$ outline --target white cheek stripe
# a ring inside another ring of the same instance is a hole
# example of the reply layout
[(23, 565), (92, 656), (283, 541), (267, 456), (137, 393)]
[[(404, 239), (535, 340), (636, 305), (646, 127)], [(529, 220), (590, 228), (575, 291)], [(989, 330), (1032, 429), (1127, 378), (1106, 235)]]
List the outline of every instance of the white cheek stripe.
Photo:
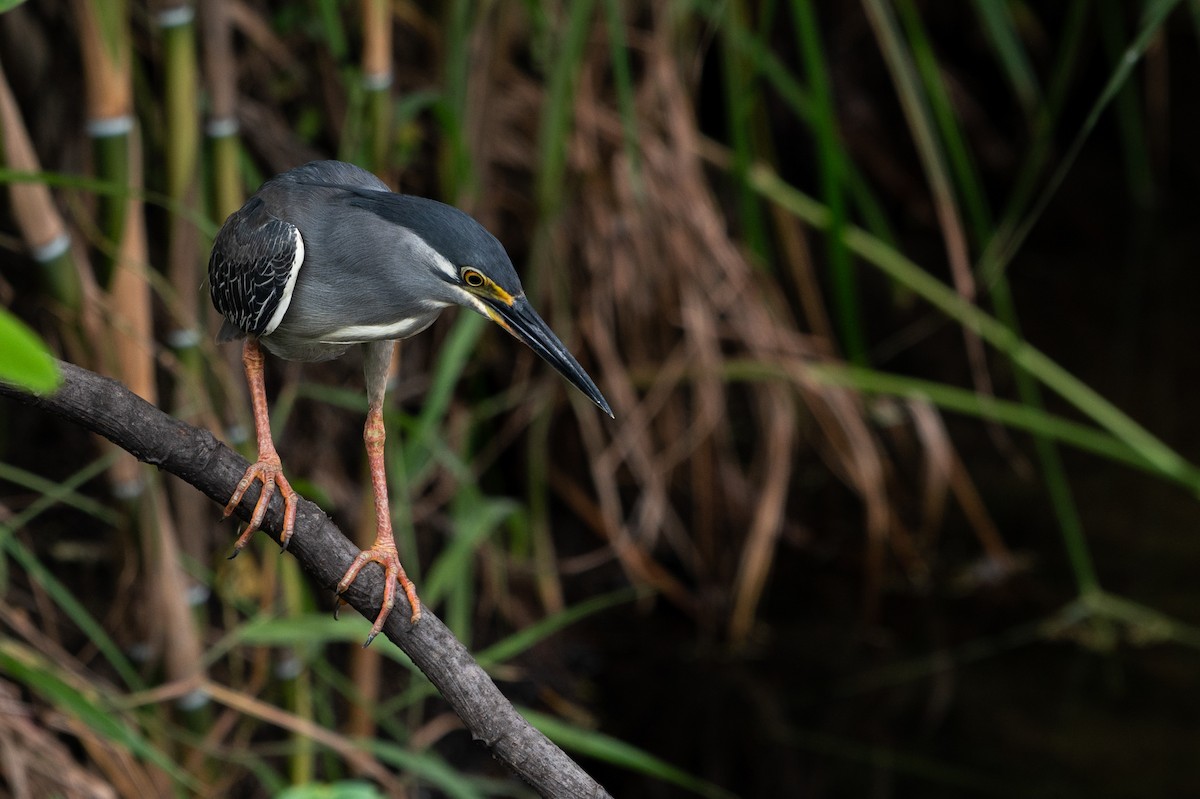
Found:
[(414, 250), (419, 248), (424, 256), (433, 262), (439, 271), (449, 277), (458, 279), (458, 268), (425, 241), (422, 237), (410, 228), (405, 228), (412, 237)]
[(269, 335), (278, 327), (290, 305), (296, 281), (304, 259), (305, 249), (302, 237), (298, 229), (294, 229), (295, 253), (288, 279), (284, 286), (281, 298), (275, 312), (268, 323), (263, 335)]
[(451, 262), (435, 250), (430, 247), (430, 251), (434, 253), (435, 258), (435, 262), (440, 270), (448, 276), (457, 279), (458, 277), (458, 270)]

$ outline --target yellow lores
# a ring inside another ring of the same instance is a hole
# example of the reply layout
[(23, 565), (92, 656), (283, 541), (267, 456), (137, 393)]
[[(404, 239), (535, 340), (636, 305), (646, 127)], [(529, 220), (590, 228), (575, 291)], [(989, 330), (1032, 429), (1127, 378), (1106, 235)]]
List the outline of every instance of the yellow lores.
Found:
[[(461, 274), (463, 282), (474, 294), (501, 302), (510, 308), (514, 305), (516, 298), (490, 279), (477, 270), (470, 267), (463, 267)], [(517, 335), (513, 329), (501, 315), (488, 304), (476, 301), (477, 307), (492, 320), (512, 335)]]

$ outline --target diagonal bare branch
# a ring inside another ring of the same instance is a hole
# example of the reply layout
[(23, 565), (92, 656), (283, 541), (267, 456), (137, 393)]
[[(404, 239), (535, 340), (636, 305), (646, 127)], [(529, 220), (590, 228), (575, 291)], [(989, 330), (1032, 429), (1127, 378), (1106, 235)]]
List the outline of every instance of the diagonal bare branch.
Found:
[[(545, 797), (606, 797), (610, 796), (565, 753), (526, 721), (515, 709), (465, 647), (428, 608), (417, 625), (411, 625), (403, 595), (395, 612), (390, 615), (383, 632), (412, 659), (459, 715), (476, 740), (486, 745), (495, 757)], [(38, 396), (0, 382), (0, 396), (31, 405), (102, 435), (145, 462), (176, 475), (222, 506), (250, 464), (208, 432), (165, 414), (115, 381), (66, 362), (58, 363), (64, 380), (54, 395)], [(301, 501), (289, 550), (318, 583), (332, 591), (359, 551), (314, 503)], [(382, 570), (368, 565), (344, 598), (367, 618), (374, 618), (379, 611), (383, 585)], [(277, 539), (284, 505), (277, 495), (272, 501), (263, 529)], [(258, 497), (257, 485), (246, 494), (236, 512), (242, 520), (248, 519)]]

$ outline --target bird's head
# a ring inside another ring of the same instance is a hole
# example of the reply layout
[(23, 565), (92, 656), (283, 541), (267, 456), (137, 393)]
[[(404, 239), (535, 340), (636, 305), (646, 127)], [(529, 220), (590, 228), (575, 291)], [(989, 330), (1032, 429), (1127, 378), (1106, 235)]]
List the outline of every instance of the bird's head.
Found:
[(385, 192), (361, 192), (351, 203), (368, 209), (421, 239), (427, 249), (420, 268), (426, 270), (416, 278), (428, 289), (431, 300), (465, 306), (490, 319), (537, 353), (609, 416), (613, 416), (611, 408), (593, 381), (528, 301), (518, 276), (502, 244), (471, 216), (456, 208), (428, 199)]

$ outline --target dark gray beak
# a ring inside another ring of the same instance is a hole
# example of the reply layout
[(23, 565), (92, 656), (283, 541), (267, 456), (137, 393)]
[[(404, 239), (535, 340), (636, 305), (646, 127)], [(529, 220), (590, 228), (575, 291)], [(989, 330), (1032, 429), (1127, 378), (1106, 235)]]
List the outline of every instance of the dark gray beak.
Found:
[(522, 296), (515, 299), (511, 307), (502, 301), (485, 301), (492, 312), (492, 318), (546, 361), (610, 417), (615, 418), (610, 406), (592, 380), (545, 322), (533, 308), (526, 298)]

